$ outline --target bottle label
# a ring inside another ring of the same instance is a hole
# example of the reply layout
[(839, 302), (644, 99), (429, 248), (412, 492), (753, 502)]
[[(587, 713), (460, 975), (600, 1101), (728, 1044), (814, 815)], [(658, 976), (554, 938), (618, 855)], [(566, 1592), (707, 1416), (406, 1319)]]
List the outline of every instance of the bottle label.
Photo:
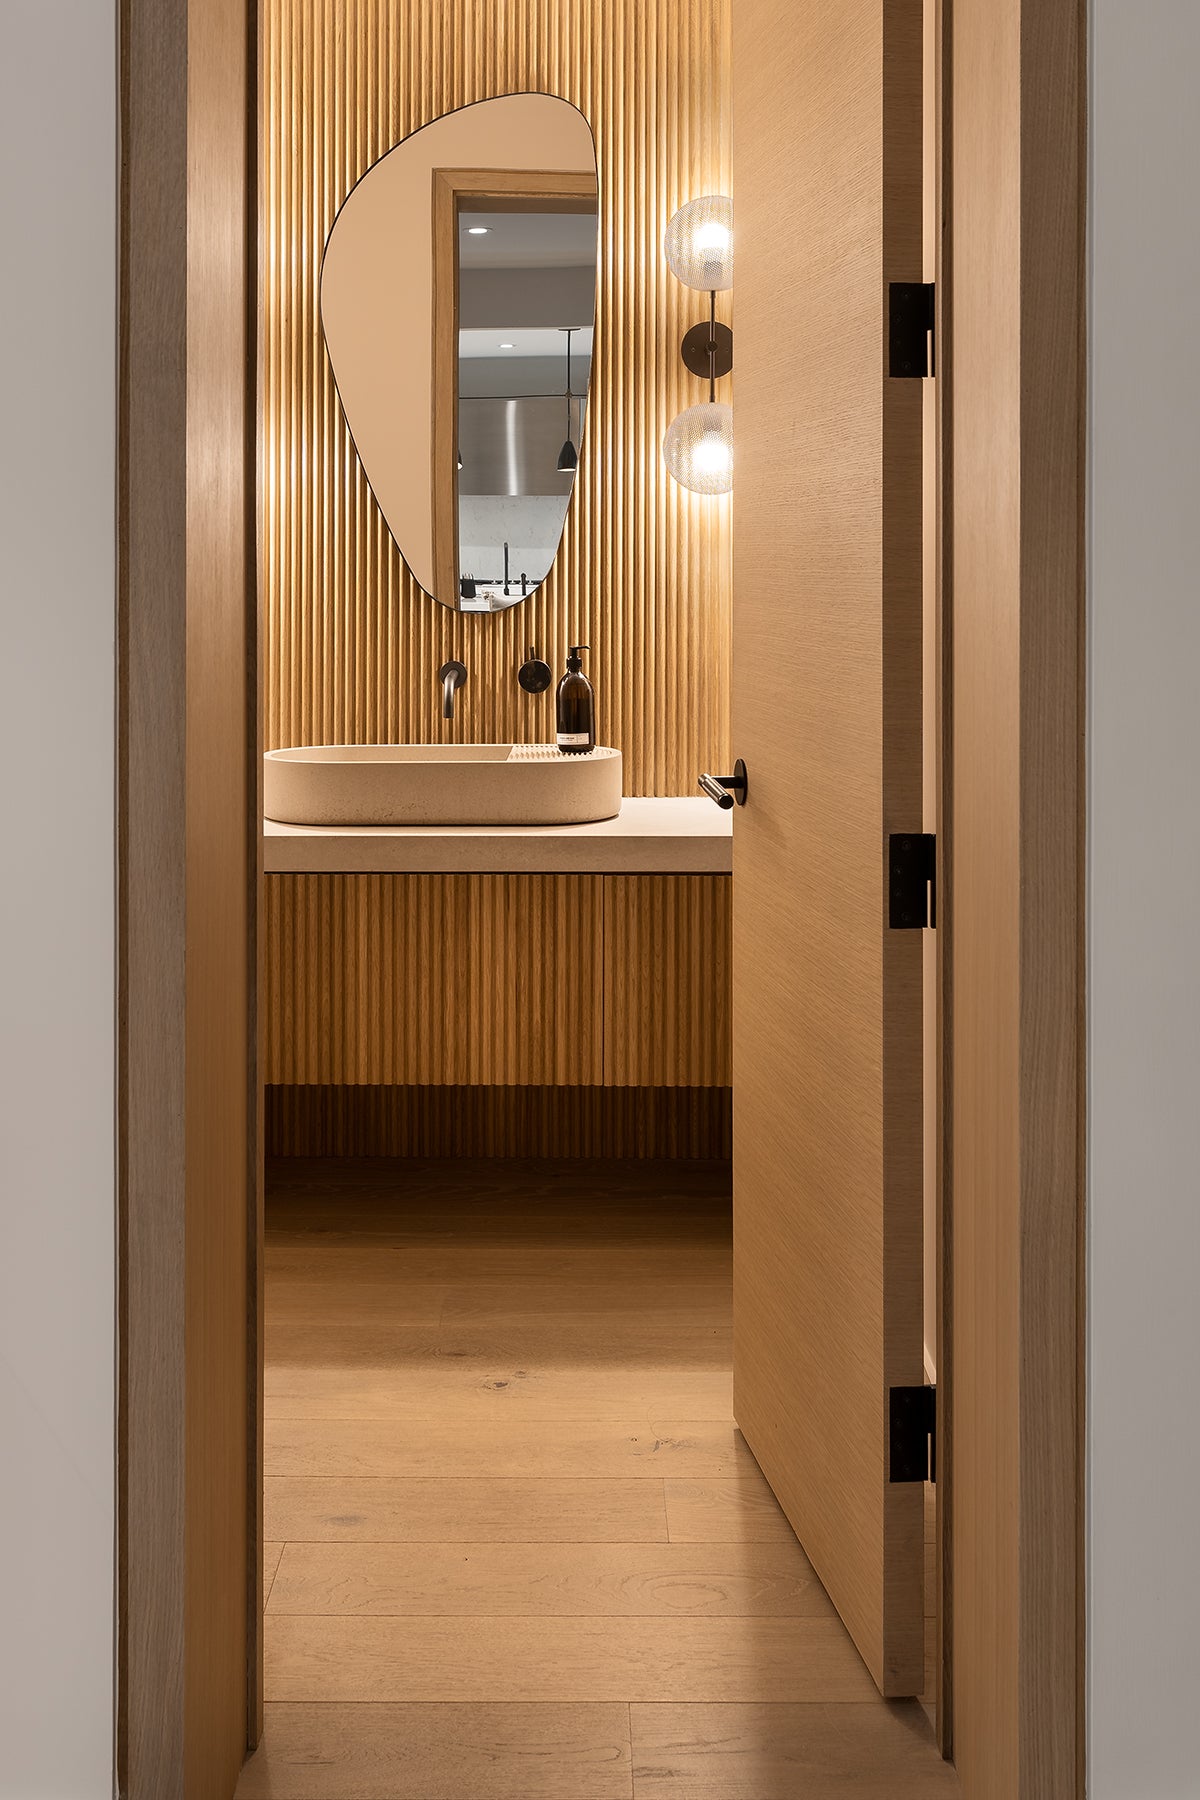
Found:
[(589, 734), (585, 732), (566, 732), (558, 731), (557, 736), (557, 746), (562, 747), (587, 747), (589, 743)]

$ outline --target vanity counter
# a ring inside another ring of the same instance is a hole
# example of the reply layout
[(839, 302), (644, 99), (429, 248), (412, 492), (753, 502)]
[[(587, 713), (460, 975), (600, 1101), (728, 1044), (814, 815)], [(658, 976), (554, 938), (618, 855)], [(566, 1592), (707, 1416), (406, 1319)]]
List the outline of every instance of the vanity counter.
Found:
[(303, 826), (264, 820), (264, 872), (441, 873), (730, 874), (732, 869), (732, 811), (719, 809), (706, 797), (624, 798), (618, 817), (593, 823), (562, 826), (347, 827)]

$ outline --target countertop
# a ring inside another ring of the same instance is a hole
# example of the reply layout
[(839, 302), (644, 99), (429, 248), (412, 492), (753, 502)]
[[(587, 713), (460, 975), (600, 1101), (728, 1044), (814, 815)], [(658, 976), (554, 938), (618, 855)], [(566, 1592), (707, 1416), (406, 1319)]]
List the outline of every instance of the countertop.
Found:
[(264, 872), (620, 873), (730, 874), (732, 867), (732, 810), (722, 810), (706, 797), (625, 798), (618, 817), (589, 824), (563, 826), (313, 827), (264, 820)]

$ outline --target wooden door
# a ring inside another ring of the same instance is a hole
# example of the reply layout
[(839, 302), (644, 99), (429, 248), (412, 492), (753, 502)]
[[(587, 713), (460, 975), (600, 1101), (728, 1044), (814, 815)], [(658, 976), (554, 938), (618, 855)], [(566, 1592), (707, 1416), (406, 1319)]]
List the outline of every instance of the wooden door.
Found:
[(782, 15), (776, 0), (740, 0), (733, 12), (737, 323), (734, 574), (734, 752), (748, 763), (749, 800), (735, 818), (734, 953), (735, 1417), (883, 1693), (909, 1696), (923, 1689), (922, 1485), (888, 1483), (888, 1389), (922, 1383), (922, 933), (888, 928), (888, 834), (921, 831), (921, 381), (888, 376), (888, 282), (922, 280), (921, 0), (813, 0)]

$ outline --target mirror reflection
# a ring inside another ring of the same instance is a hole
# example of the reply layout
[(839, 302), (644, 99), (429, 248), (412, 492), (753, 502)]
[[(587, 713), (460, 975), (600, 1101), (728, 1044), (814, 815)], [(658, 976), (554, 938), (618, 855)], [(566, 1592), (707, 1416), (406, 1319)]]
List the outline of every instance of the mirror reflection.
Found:
[(434, 121), (398, 145), (363, 177), (342, 205), (326, 246), (321, 275), (321, 320), (339, 397), (367, 479), (413, 577), (438, 601), (463, 610), (494, 611), (515, 604), (545, 580), (558, 552), (583, 446), (593, 341), (598, 225), (595, 151), (590, 130), (576, 107), (548, 95), (517, 95), (478, 103)]
[(584, 211), (468, 211), (460, 214), (459, 281), (457, 500), (459, 593), (462, 610), (495, 610), (533, 590), (548, 575), (560, 542), (578, 465), (591, 363), (597, 217), (593, 198)]

